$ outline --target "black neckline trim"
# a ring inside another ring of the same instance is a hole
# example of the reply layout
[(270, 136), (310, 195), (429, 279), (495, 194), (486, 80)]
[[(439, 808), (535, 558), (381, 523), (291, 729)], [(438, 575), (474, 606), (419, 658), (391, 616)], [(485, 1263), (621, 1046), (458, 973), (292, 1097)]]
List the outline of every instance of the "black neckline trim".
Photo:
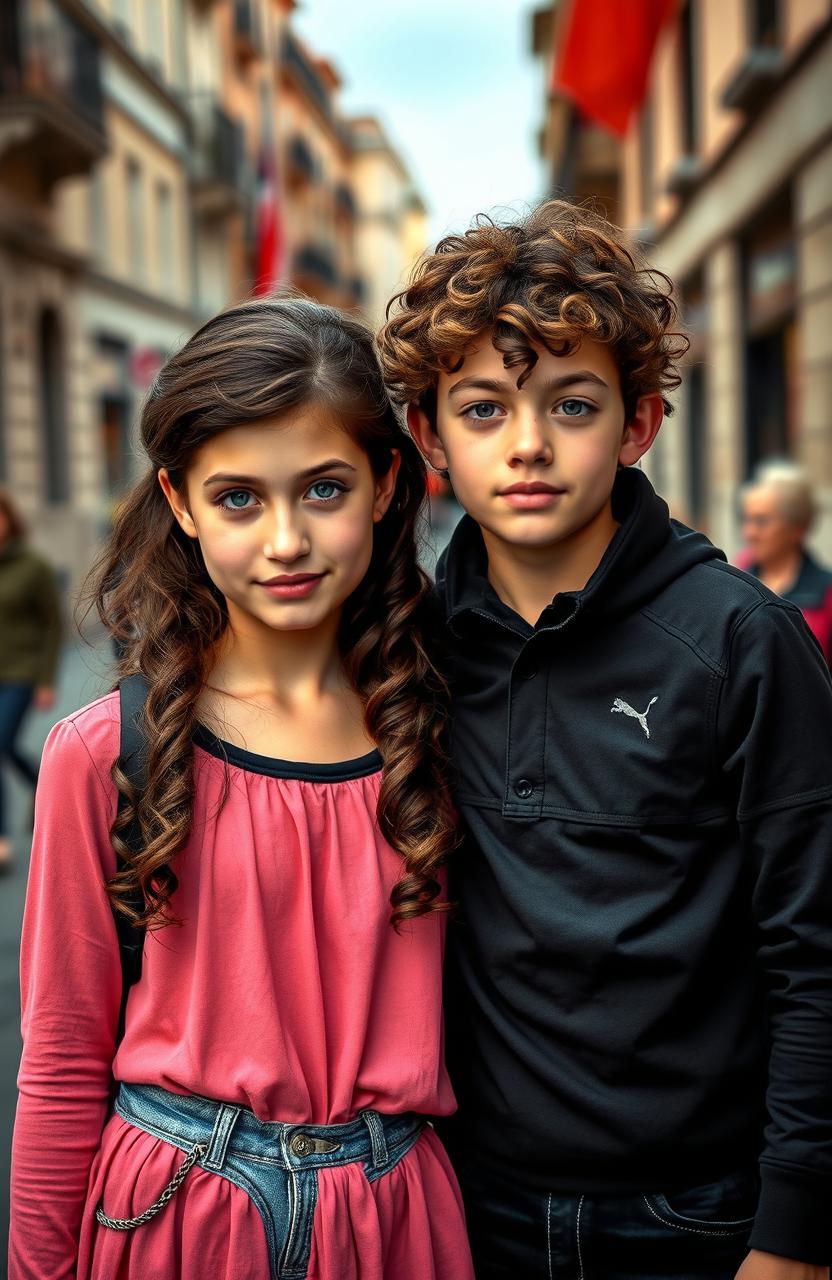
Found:
[(375, 749), (360, 757), (335, 763), (310, 763), (283, 760), (254, 753), (220, 739), (204, 725), (198, 724), (193, 734), (194, 743), (209, 754), (245, 771), (282, 779), (329, 783), (347, 781), (370, 776), (383, 768), (383, 762), (379, 750)]

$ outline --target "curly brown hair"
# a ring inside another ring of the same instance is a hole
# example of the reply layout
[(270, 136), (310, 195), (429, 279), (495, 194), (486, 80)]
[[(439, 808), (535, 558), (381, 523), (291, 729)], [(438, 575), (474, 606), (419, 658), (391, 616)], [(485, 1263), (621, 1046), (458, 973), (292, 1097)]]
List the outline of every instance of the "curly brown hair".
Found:
[[(402, 428), (385, 389), (369, 332), (358, 320), (303, 298), (287, 296), (243, 302), (208, 321), (163, 367), (142, 411), (141, 437), (151, 465), (120, 506), (107, 547), (92, 572), (87, 594), (122, 651), (119, 676), (142, 672), (150, 685), (144, 712), (147, 784), (138, 795), (116, 760), (111, 775), (126, 804), (111, 827), (111, 842), (126, 866), (106, 886), (114, 907), (139, 925), (154, 928), (177, 922), (169, 902), (178, 882), (172, 862), (188, 841), (193, 819), (193, 742), (198, 697), (207, 677), (212, 651), (228, 626), (227, 602), (208, 576), (199, 543), (186, 535), (174, 518), (156, 476), (165, 467), (175, 488), (182, 488), (190, 458), (203, 443), (232, 426), (269, 418), (295, 407), (321, 403), (333, 408), (344, 427), (364, 450), (377, 477), (389, 472), (394, 448), (402, 454), (395, 492), (387, 514), (374, 526), (372, 560), (363, 582), (345, 604), (339, 640), (344, 666), (364, 702), (366, 728), (385, 764), (378, 805), (379, 828), (404, 861), (404, 874), (391, 893), (392, 925), (428, 912), (448, 910), (436, 875), (457, 841), (443, 741), (447, 717), (447, 686), (432, 657), (428, 632), (434, 627), (429, 582), (417, 563), (416, 531), (427, 489), (423, 459)], [(135, 815), (143, 836), (141, 852), (132, 855), (123, 834)], [(145, 900), (143, 913), (130, 907), (138, 888)]]
[(518, 387), (528, 378), (538, 358), (534, 343), (559, 356), (571, 354), (585, 337), (611, 346), (619, 367), (625, 412), (630, 419), (642, 394), (661, 391), (666, 415), (673, 411), (666, 394), (681, 383), (675, 364), (687, 351), (687, 338), (671, 330), (677, 315), (669, 278), (643, 264), (624, 243), (622, 233), (590, 208), (560, 200), (546, 200), (520, 221), (502, 224), (481, 213), (465, 233), (445, 237), (416, 264), (407, 287), (392, 298), (377, 342), (389, 392), (397, 403), (416, 403), (435, 419), (437, 374), (459, 369), (466, 349), (478, 334), (491, 330), (494, 347), (503, 353), (505, 369), (519, 368)]

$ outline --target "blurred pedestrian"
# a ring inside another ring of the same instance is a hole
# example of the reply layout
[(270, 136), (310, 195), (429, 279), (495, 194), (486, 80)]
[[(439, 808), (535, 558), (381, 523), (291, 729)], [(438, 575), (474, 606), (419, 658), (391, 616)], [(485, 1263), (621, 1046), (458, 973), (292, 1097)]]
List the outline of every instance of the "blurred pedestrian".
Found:
[(54, 677), (61, 636), (59, 596), (54, 572), (44, 559), (27, 545), (24, 522), (7, 493), (0, 488), (0, 871), (8, 868), (12, 853), (3, 787), (2, 766), (10, 763), (34, 789), (39, 769), (17, 746), (17, 738), (27, 711), (32, 704), (39, 710), (48, 710), (54, 705)]
[(742, 512), (742, 534), (745, 545), (743, 567), (756, 576), (771, 590), (799, 607), (822, 648), (827, 661), (832, 665), (832, 572), (820, 564), (806, 548), (806, 540), (815, 518), (815, 506), (811, 484), (806, 470), (794, 462), (784, 459), (764, 461), (741, 492)]

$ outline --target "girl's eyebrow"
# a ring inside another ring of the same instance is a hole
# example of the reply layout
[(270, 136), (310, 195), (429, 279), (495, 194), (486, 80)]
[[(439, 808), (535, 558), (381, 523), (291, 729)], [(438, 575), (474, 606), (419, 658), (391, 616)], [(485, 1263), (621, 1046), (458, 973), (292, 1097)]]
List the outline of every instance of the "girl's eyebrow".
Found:
[[(256, 486), (263, 483), (262, 477), (225, 473), (214, 473), (203, 482), (203, 488), (215, 483), (229, 483), (250, 486)], [(300, 472), (297, 478), (303, 480), (327, 471), (339, 469), (355, 472), (356, 468), (343, 459), (332, 458), (324, 461)]]
[[(516, 383), (472, 376), (458, 380), (449, 388), (448, 395), (463, 391), (478, 390), (501, 394), (511, 394), (517, 391)], [(581, 383), (591, 383), (607, 389), (608, 384), (596, 374), (588, 370), (581, 370), (554, 377), (539, 388), (544, 395)]]

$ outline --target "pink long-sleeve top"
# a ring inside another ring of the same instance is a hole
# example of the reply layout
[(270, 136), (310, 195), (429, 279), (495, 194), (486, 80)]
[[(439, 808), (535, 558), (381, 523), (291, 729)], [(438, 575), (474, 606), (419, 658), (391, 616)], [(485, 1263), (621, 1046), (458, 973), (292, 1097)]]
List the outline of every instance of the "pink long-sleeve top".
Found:
[[(104, 885), (116, 866), (109, 835), (118, 797), (109, 770), (119, 751), (119, 700), (112, 693), (54, 726), (43, 755), (21, 957), (23, 1052), (13, 1153), (10, 1280), (160, 1275), (222, 1280), (268, 1275), (265, 1235), (245, 1192), (205, 1169), (190, 1171), (189, 1214), (203, 1209), (211, 1230), (196, 1231), (194, 1257), (170, 1257), (176, 1215), (166, 1211), (139, 1232), (120, 1234), (97, 1228), (92, 1215), (99, 1196), (116, 1197), (140, 1175), (156, 1195), (180, 1164), (182, 1152), (108, 1114), (112, 1078), (244, 1104), (260, 1119), (324, 1125), (352, 1120), (361, 1109), (446, 1115), (455, 1107), (442, 1056), (441, 987), (443, 917), (437, 913), (413, 921), (398, 935), (389, 924), (389, 893), (402, 873), (401, 859), (383, 839), (374, 820), (382, 767), (377, 752), (343, 766), (294, 766), (227, 747), (201, 730), (194, 753), (196, 795), (192, 836), (175, 863), (179, 882), (172, 906), (184, 924), (147, 935), (141, 980), (130, 992), (124, 1038), (115, 1050), (122, 975), (113, 918)], [(310, 1277), (469, 1277), (456, 1183), (431, 1129), (390, 1175), (371, 1185), (350, 1166), (321, 1171)], [(419, 1201), (425, 1221), (408, 1226), (406, 1251), (397, 1262), (389, 1223)], [(232, 1267), (222, 1240), (246, 1240)], [(428, 1220), (436, 1209), (446, 1225), (437, 1233)], [(221, 804), (226, 770), (231, 789)]]

